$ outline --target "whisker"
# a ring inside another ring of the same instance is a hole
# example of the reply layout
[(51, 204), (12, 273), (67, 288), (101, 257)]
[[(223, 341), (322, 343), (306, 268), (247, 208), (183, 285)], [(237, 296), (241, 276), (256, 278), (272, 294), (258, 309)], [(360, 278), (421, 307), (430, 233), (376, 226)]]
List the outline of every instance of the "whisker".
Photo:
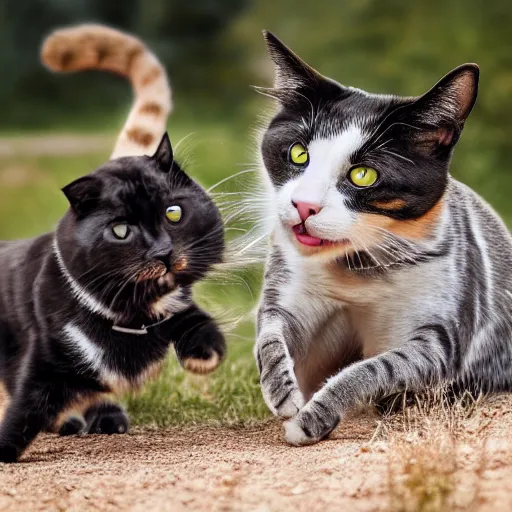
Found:
[(246, 169), (234, 174), (227, 177), (221, 180), (209, 188), (207, 191), (209, 193), (216, 188), (222, 184), (239, 176), (245, 174), (253, 172), (258, 172), (258, 169)]
[(392, 151), (385, 149), (381, 149), (380, 151), (404, 160), (414, 165), (415, 165), (415, 162), (412, 160), (404, 156)]

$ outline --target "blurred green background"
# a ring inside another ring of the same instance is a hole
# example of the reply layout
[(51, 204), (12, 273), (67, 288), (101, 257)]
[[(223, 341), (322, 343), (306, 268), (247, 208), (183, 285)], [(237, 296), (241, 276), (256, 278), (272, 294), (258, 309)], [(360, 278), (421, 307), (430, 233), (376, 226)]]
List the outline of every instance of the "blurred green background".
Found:
[[(189, 135), (177, 152), (192, 175), (208, 186), (234, 173), (250, 167), (256, 159), (252, 129), (258, 126), (259, 116), (268, 114), (272, 102), (252, 92), (248, 85), (271, 85), (272, 70), (261, 35), (263, 27), (274, 32), (319, 71), (345, 84), (375, 92), (414, 95), (423, 93), (452, 68), (464, 62), (477, 62), (481, 68), (480, 95), (454, 156), (452, 173), (483, 195), (512, 226), (512, 175), (508, 165), (512, 155), (512, 3), (501, 0), (389, 0), (385, 2), (374, 0), (196, 0), (188, 2), (177, 0), (3, 0), (0, 15), (0, 240), (32, 236), (51, 229), (67, 207), (59, 189), (72, 179), (91, 171), (108, 158), (116, 135), (123, 123), (132, 99), (129, 84), (117, 77), (94, 72), (74, 75), (52, 75), (39, 64), (39, 47), (46, 33), (59, 26), (93, 21), (105, 23), (139, 35), (166, 65), (173, 87), (175, 110), (168, 124), (173, 143)], [(210, 420), (229, 424), (266, 418), (250, 353), (252, 330), (247, 322), (232, 334), (231, 354), (224, 368), (208, 379), (185, 376), (171, 360), (160, 381), (151, 385), (138, 398), (127, 397), (136, 422), (152, 422), (164, 425)], [(258, 273), (251, 272), (222, 281), (213, 280), (199, 290), (201, 297), (225, 311), (246, 312), (252, 308), (258, 293)]]

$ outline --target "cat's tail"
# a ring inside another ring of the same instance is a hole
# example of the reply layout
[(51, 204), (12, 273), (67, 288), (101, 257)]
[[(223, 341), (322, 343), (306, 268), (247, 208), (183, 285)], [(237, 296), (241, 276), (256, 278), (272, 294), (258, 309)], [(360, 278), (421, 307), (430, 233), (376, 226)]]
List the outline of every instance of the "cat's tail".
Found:
[(54, 31), (44, 41), (41, 52), (41, 60), (51, 70), (59, 72), (70, 72), (93, 69), (109, 71), (130, 79), (135, 95), (135, 99), (127, 120), (118, 138), (111, 159), (123, 156), (152, 155), (166, 129), (167, 118), (172, 109), (171, 90), (165, 70), (160, 62), (140, 40), (133, 36), (102, 25), (84, 24)]

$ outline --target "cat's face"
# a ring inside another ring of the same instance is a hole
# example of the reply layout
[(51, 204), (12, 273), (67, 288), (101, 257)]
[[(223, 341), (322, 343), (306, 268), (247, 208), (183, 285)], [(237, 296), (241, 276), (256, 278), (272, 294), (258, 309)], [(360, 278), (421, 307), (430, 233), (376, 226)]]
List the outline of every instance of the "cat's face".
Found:
[(477, 92), (478, 68), (474, 65), (464, 65), (454, 70), (423, 96), (414, 98), (369, 94), (360, 90), (343, 86), (322, 76), (302, 61), (270, 33), (266, 37), (271, 56), (276, 66), (276, 82), (273, 89), (260, 89), (264, 93), (278, 100), (280, 109), (263, 136), (261, 149), (264, 165), (274, 189), (277, 206), (278, 227), (303, 255), (320, 254), (330, 259), (350, 251), (368, 251), (391, 236), (412, 239), (428, 237), (442, 212), (443, 197), (447, 184), (449, 161), (466, 119), (474, 104)]
[(169, 138), (165, 135), (154, 157), (125, 157), (110, 161), (92, 174), (77, 180), (63, 189), (72, 207), (59, 226), (57, 240), (65, 265), (75, 280), (108, 310), (128, 316), (141, 313), (157, 317), (165, 314), (165, 302), (161, 299), (168, 294), (171, 305), (173, 293), (203, 277), (210, 267), (221, 260), (224, 243), (222, 222), (218, 209), (203, 189), (183, 172), (173, 159)]

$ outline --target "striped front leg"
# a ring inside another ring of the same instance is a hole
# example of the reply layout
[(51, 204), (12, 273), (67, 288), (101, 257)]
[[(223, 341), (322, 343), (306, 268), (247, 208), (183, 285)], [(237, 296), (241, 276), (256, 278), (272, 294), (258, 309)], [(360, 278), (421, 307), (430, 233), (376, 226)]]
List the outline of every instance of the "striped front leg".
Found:
[(274, 415), (287, 418), (295, 416), (305, 403), (303, 396), (298, 387), (294, 371), (294, 363), (287, 347), (285, 336), (290, 334), (290, 329), (285, 320), (275, 309), (260, 311), (258, 322), (259, 326), (257, 339), (254, 351), (260, 375), (260, 380), (263, 397), (267, 405)]
[(285, 433), (287, 442), (293, 445), (313, 444), (325, 438), (331, 433), (348, 410), (358, 404), (364, 404), (376, 399), (407, 389), (417, 389), (441, 382), (448, 377), (447, 368), (453, 367), (453, 363), (458, 354), (453, 341), (444, 327), (436, 325), (423, 327), (412, 340), (399, 348), (386, 352), (380, 355), (351, 365), (330, 379), (325, 386), (312, 397), (295, 418), (285, 423)]

